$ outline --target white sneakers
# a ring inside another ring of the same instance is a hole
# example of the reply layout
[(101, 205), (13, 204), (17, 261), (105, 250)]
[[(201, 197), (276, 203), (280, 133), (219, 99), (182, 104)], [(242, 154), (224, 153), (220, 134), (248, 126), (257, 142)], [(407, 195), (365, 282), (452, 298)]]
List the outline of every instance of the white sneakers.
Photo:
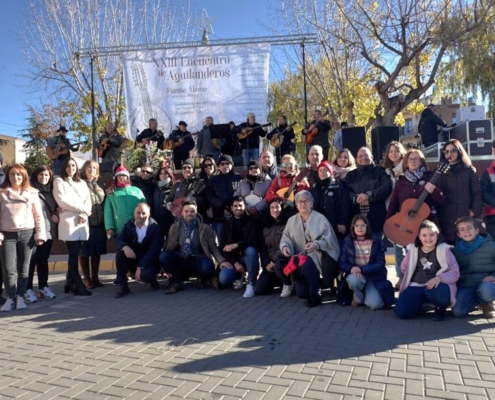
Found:
[(0, 312), (6, 312), (11, 311), (13, 310), (15, 305), (14, 306), (14, 302), (12, 299), (8, 298), (2, 307), (0, 308)]
[(51, 299), (56, 298), (56, 296), (54, 292), (47, 286), (40, 290), (39, 291), (39, 296), (46, 299)]
[(292, 285), (283, 285), (282, 291), (280, 295), (281, 298), (285, 298), (290, 297), (292, 293), (293, 287)]
[(32, 289), (28, 289), (25, 293), (24, 298), (27, 303), (34, 303), (38, 301), (38, 300), (35, 294)]
[(16, 301), (16, 310), (26, 309), (27, 307), (27, 306), (25, 302), (23, 297), (19, 296), (17, 296)]
[(251, 298), (255, 296), (254, 288), (253, 287), (252, 283), (248, 283), (246, 287), (246, 289), (243, 295), (244, 298)]
[(243, 288), (243, 278), (239, 278), (241, 279), (236, 279), (234, 283), (234, 289), (239, 290)]

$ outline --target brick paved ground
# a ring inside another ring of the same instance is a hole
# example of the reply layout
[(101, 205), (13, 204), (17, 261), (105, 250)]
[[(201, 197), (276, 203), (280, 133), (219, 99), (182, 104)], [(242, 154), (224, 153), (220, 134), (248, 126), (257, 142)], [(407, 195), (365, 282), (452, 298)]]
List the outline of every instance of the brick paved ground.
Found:
[[(248, 400), (301, 399), (461, 399), (476, 400), (495, 398), (495, 325), (477, 315), (465, 320), (449, 319), (440, 323), (432, 321), (428, 315), (412, 321), (396, 320), (392, 311), (374, 311), (336, 306), (331, 302), (315, 309), (307, 309), (297, 298), (281, 299), (276, 295), (243, 300), (241, 291), (225, 290), (219, 293), (212, 289), (200, 291), (191, 287), (175, 296), (165, 296), (162, 290), (151, 293), (145, 285), (131, 284), (132, 295), (122, 299), (113, 299), (113, 289), (110, 285), (94, 291), (94, 296), (85, 298), (62, 294), (62, 275), (51, 277), (52, 286), (60, 296), (54, 300), (42, 300), (25, 310), (0, 314), (0, 397), (30, 399), (72, 398), (77, 399), (193, 399), (216, 400), (244, 399)], [(109, 284), (114, 276), (110, 273), (104, 278)]]

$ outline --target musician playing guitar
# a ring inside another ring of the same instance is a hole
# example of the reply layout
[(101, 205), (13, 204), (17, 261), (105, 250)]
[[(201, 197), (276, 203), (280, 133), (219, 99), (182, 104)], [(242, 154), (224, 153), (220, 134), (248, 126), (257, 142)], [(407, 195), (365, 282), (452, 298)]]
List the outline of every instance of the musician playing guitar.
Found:
[(195, 147), (195, 143), (191, 133), (187, 129), (187, 124), (183, 121), (179, 121), (178, 129), (172, 132), (169, 138), (171, 140), (174, 142), (173, 154), (175, 169), (180, 170), (183, 161), (187, 160), (189, 157), (189, 152)]
[(281, 158), (287, 154), (291, 154), (291, 148), (293, 145), (292, 140), (296, 139), (295, 138), (295, 134), (292, 126), (288, 125), (286, 116), (282, 115), (278, 117), (278, 127), (277, 127), (267, 134), (267, 139), (272, 140), (275, 136), (282, 135), (283, 137), (282, 143), (275, 149), (277, 164), (281, 164)]
[(208, 156), (214, 156), (216, 162), (220, 153), (220, 148), (216, 148), (213, 144), (211, 135), (210, 128), (213, 124), (213, 118), (209, 115), (205, 120), (205, 124), (200, 132), (198, 136), (197, 143), (197, 149), (199, 157), (203, 159)]
[(103, 162), (107, 162), (121, 164), (121, 160), (122, 146), (124, 142), (124, 138), (120, 135), (111, 122), (107, 123), (105, 133), (100, 137), (99, 142), (99, 155)]
[[(329, 146), (330, 148), (329, 137), (329, 132), (331, 128), (331, 124), (328, 120), (324, 119), (324, 115), (322, 114), (321, 110), (316, 110), (313, 115), (313, 120), (308, 128), (304, 129), (302, 133), (306, 136), (306, 145), (318, 145), (322, 147), (323, 151), (323, 156), (324, 160), (328, 160)], [(311, 143), (309, 143), (309, 136), (313, 138)], [(317, 134), (313, 137), (314, 132)], [(307, 146), (308, 150), (310, 146)]]
[(240, 141), (244, 161), (244, 165), (248, 165), (250, 160), (254, 160), (258, 161), (259, 157), (259, 153), (260, 137), (265, 137), (266, 133), (260, 124), (256, 122), (256, 118), (254, 113), (247, 113), (247, 122), (243, 123), (238, 126), (238, 132), (241, 133), (250, 132), (246, 138), (238, 140)]
[[(298, 175), (299, 169), (294, 157), (291, 155), (286, 155), (282, 157), (281, 169), (279, 175), (274, 178), (266, 194), (266, 199), (269, 204), (276, 199), (280, 199), (287, 205), (293, 207), (294, 203), (289, 199), (294, 197), (294, 194), (302, 190), (310, 190), (309, 184), (305, 176), (309, 175), (309, 170), (305, 169)], [(280, 190), (289, 188), (293, 185), (294, 189), (290, 194), (292, 196), (282, 195)]]
[(136, 138), (136, 143), (143, 147), (151, 141), (157, 142), (157, 148), (162, 149), (163, 147), (164, 137), (162, 132), (157, 129), (158, 124), (156, 119), (152, 118), (149, 121), (149, 127), (141, 132)]
[(52, 137), (47, 140), (47, 144), (49, 148), (55, 149), (63, 147), (69, 150), (64, 153), (59, 154), (57, 158), (54, 161), (54, 169), (55, 175), (60, 175), (61, 167), (64, 160), (71, 157), (71, 151), (78, 151), (80, 146), (79, 144), (71, 145), (70, 139), (66, 138), (68, 131), (65, 126), (60, 126), (57, 131), (58, 135)]

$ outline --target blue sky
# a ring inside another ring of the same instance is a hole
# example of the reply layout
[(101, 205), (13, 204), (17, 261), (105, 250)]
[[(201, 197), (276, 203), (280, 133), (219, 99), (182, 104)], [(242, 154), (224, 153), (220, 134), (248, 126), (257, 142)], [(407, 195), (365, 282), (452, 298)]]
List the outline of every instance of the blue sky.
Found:
[[(28, 94), (27, 83), (16, 75), (24, 70), (21, 52), (21, 45), (18, 41), (15, 33), (18, 28), (18, 23), (22, 28), (22, 16), (29, 4), (29, 0), (1, 0), (0, 9), (0, 46), (3, 56), (0, 62), (0, 134), (17, 136), (20, 130), (24, 128), (27, 116), (25, 104), (38, 104), (42, 93)], [(276, 7), (277, 0), (197, 0), (193, 2), (200, 13), (203, 8), (207, 10), (210, 17), (218, 19), (213, 23), (214, 35), (210, 35), (211, 39), (221, 39), (270, 35), (263, 27), (261, 23), (268, 23), (268, 6)]]

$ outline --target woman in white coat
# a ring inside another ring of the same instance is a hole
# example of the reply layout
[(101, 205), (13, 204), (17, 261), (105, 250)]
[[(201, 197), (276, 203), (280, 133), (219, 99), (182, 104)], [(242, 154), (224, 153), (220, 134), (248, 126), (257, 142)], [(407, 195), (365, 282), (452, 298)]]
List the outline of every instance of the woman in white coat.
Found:
[(80, 179), (78, 167), (74, 158), (66, 158), (62, 164), (60, 176), (54, 180), (53, 195), (60, 209), (59, 215), (58, 234), (58, 238), (66, 243), (69, 255), (68, 262), (68, 270), (66, 278), (65, 293), (71, 292), (76, 295), (87, 296), (93, 294), (85, 288), (78, 270), (78, 259), (83, 241), (89, 240), (89, 231), (88, 218), (91, 214), (92, 205), (89, 191), (86, 183)]

